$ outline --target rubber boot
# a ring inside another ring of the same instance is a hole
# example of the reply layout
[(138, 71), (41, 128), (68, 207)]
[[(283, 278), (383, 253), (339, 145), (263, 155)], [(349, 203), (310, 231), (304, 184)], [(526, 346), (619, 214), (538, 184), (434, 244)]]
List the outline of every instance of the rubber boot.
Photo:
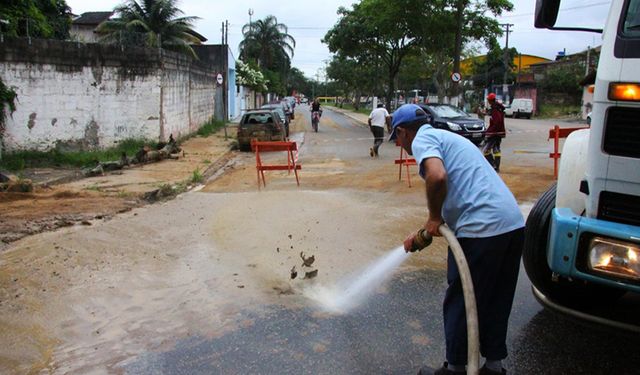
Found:
[(501, 160), (501, 154), (495, 154), (494, 157), (494, 162), (493, 164), (495, 171), (499, 173), (499, 171)]
[(491, 166), (495, 169), (495, 164), (494, 155), (492, 154), (485, 154), (485, 157)]

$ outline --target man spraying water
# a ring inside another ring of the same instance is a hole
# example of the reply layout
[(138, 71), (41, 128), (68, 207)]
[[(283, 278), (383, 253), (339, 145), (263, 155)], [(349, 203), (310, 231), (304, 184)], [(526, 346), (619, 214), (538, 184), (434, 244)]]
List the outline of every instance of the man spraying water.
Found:
[[(445, 222), (455, 234), (467, 259), (476, 294), (480, 337), (480, 351), (486, 361), (479, 374), (506, 374), (501, 362), (507, 356), (506, 339), (507, 328), (518, 276), (521, 253), (524, 237), (523, 233), (524, 221), (513, 195), (476, 146), (461, 136), (444, 130), (434, 128), (427, 123), (427, 114), (417, 105), (407, 104), (400, 107), (393, 115), (391, 140), (397, 138), (404, 149), (415, 158), (420, 168), (420, 174), (426, 182), (426, 191), (429, 213), (424, 228), (431, 236), (440, 236), (439, 226)], [(458, 270), (450, 252), (448, 257), (447, 272), (448, 287), (443, 305), (446, 346), (446, 363), (433, 374), (464, 374), (467, 360), (467, 333), (463, 292)], [(404, 240), (405, 251), (415, 251), (416, 233)], [(418, 374), (433, 373), (424, 367)]]

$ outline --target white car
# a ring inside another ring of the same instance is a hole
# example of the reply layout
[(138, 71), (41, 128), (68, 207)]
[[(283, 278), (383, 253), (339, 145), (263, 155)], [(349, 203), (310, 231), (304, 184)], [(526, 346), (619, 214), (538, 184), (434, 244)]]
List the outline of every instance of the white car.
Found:
[(532, 117), (533, 109), (533, 103), (532, 99), (520, 98), (522, 99), (514, 99), (511, 105), (505, 106), (505, 116), (517, 118), (521, 117), (525, 117), (529, 119)]

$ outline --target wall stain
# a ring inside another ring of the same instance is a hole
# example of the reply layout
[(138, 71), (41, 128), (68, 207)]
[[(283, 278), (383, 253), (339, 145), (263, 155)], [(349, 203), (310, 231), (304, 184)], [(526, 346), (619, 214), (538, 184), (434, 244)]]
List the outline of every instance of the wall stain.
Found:
[(98, 136), (99, 130), (99, 126), (96, 121), (92, 119), (85, 128), (84, 135), (84, 142), (83, 146), (85, 150), (93, 150), (98, 148), (100, 143)]
[(51, 125), (54, 126), (55, 126), (58, 120), (56, 119), (58, 118), (53, 118), (51, 121)]
[(30, 130), (35, 126), (35, 122), (37, 114), (34, 112), (29, 115), (29, 120), (27, 124), (27, 126)]

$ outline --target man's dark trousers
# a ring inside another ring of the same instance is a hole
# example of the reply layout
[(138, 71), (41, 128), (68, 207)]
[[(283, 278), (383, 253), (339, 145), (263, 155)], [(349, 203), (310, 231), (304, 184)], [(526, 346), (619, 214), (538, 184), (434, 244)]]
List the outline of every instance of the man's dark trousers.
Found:
[[(506, 338), (508, 322), (516, 287), (524, 238), (524, 228), (496, 236), (484, 238), (458, 238), (469, 266), (474, 285), (478, 314), (481, 355), (490, 360), (501, 360), (507, 357)], [(448, 287), (443, 305), (446, 343), (446, 360), (453, 365), (463, 365), (467, 363), (467, 340), (466, 317), (462, 287), (456, 263), (449, 249), (447, 272)]]
[(374, 136), (374, 145), (373, 149), (374, 151), (374, 155), (377, 156), (378, 154), (378, 150), (381, 144), (383, 143), (384, 139), (384, 128), (379, 126), (375, 126), (373, 125), (370, 127), (371, 131)]

